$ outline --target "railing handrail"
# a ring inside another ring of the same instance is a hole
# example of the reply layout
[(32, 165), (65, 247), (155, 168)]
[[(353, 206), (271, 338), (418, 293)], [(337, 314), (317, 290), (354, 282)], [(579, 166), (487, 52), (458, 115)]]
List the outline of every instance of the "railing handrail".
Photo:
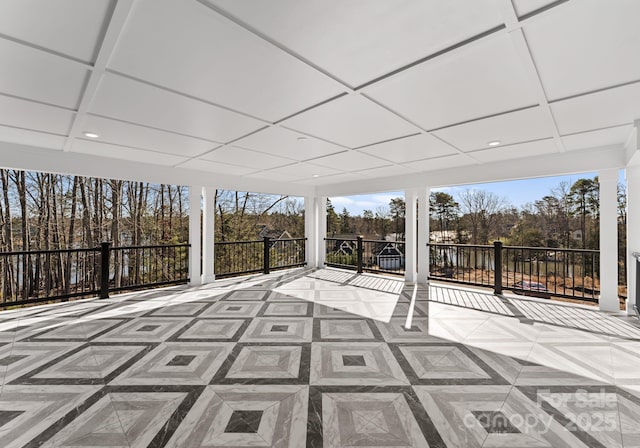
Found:
[[(565, 248), (560, 248), (528, 246), (508, 246), (504, 245), (502, 249), (514, 249), (533, 250), (538, 251), (559, 252), (570, 252), (593, 253), (599, 253), (600, 251), (596, 249)], [(491, 245), (479, 245), (469, 244), (447, 243), (428, 243), (427, 246), (444, 247), (457, 247), (480, 248), (484, 248), (491, 249), (494, 247)]]
[[(92, 248), (74, 248), (56, 249), (34, 250), (22, 251), (0, 252), (0, 256), (23, 255), (29, 255), (48, 254), (59, 253), (82, 252), (97, 252), (101, 250), (100, 246)], [(175, 244), (146, 245), (130, 246), (125, 246), (111, 247), (110, 250), (137, 249), (153, 249), (160, 248), (183, 247), (190, 247), (190, 243), (179, 243)]]
[(184, 247), (189, 247), (192, 245), (189, 243), (177, 243), (175, 244), (169, 244), (149, 245), (127, 246), (122, 246), (112, 247), (109, 249), (113, 250), (136, 249), (154, 249), (161, 248)]

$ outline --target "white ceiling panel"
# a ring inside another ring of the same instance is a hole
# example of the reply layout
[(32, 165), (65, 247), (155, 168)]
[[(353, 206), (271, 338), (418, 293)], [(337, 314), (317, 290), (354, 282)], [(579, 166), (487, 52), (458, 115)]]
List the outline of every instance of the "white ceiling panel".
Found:
[(331, 184), (354, 181), (359, 181), (364, 180), (367, 178), (357, 173), (342, 173), (340, 174), (332, 175), (327, 177), (313, 178), (299, 181), (296, 183), (307, 185), (320, 185)]
[(97, 49), (101, 42), (101, 37), (113, 7), (114, 0), (57, 0), (53, 1), (31, 0), (1, 0), (0, 5), (0, 28), (5, 35), (87, 62), (93, 62)]
[(520, 18), (525, 15), (538, 10), (557, 1), (558, 0), (511, 0), (515, 8), (517, 14)]
[(239, 166), (232, 165), (201, 159), (191, 159), (181, 164), (179, 168), (185, 168), (229, 175), (237, 175), (239, 176), (248, 174), (254, 172), (255, 169)]
[(291, 118), (281, 124), (286, 127), (313, 135), (352, 148), (366, 145), (419, 132), (417, 128), (369, 100), (357, 94), (345, 96)]
[(576, 133), (590, 130), (617, 126), (632, 123), (636, 119), (640, 118), (640, 83), (633, 84), (557, 102), (551, 105), (552, 111), (560, 132), (563, 135)]
[(454, 155), (435, 158), (411, 162), (404, 165), (413, 170), (421, 172), (424, 171), (429, 171), (465, 166), (477, 163), (471, 158), (461, 154)]
[(208, 0), (226, 11), (354, 87), (432, 54), (501, 24), (503, 19), (499, 9), (499, 2), (492, 0), (474, 0), (421, 1), (405, 0), (390, 2), (386, 0), (370, 0), (365, 3), (337, 0), (324, 1), (274, 0), (259, 2), (248, 0)]
[(284, 158), (232, 146), (224, 146), (200, 157), (206, 160), (235, 165), (256, 169), (269, 169), (294, 163), (294, 160)]
[(270, 121), (278, 120), (341, 93), (343, 89), (338, 83), (209, 9), (196, 1), (152, 0), (141, 0), (136, 3), (110, 64), (110, 68), (182, 92)]
[(632, 125), (625, 125), (616, 127), (598, 130), (589, 132), (574, 134), (562, 137), (564, 145), (567, 150), (577, 150), (602, 146), (615, 145), (624, 145), (633, 128)]
[(537, 98), (513, 44), (507, 33), (499, 33), (451, 52), (400, 73), (364, 89), (365, 93), (428, 130), (434, 129), (474, 119), (538, 104)]
[(90, 112), (122, 120), (215, 141), (227, 142), (247, 134), (266, 125), (261, 121), (189, 98), (119, 76), (107, 74), (102, 80), (90, 108)]
[(523, 158), (553, 153), (557, 152), (558, 150), (553, 139), (547, 139), (538, 141), (524, 143), (506, 146), (502, 146), (494, 148), (478, 151), (471, 153), (472, 156), (484, 163), (491, 162), (497, 162), (503, 160)]
[(640, 80), (640, 27), (637, 22), (640, 15), (640, 2), (636, 0), (618, 0), (612, 1), (590, 0), (578, 0), (557, 9), (525, 26), (525, 34), (548, 96), (551, 100), (565, 97), (631, 81)]
[(397, 163), (403, 163), (422, 159), (454, 154), (458, 152), (451, 146), (432, 136), (427, 134), (420, 134), (378, 144), (359, 149), (358, 151), (379, 157)]
[(434, 134), (451, 144), (464, 151), (470, 151), (489, 147), (488, 143), (492, 141), (500, 141), (504, 145), (546, 138), (553, 136), (553, 125), (547, 114), (539, 106), (506, 114), (496, 116), (434, 131)]
[(6, 96), (0, 95), (0, 124), (15, 127), (62, 135), (67, 135), (70, 129), (75, 113), (67, 110)]
[(391, 165), (390, 162), (362, 153), (353, 150), (351, 151), (324, 157), (313, 160), (313, 163), (318, 165), (330, 167), (344, 171), (357, 171)]
[(220, 144), (181, 135), (123, 122), (89, 115), (86, 119), (83, 130), (96, 133), (100, 136), (100, 141), (183, 156), (193, 157), (220, 146)]
[(339, 146), (283, 128), (276, 126), (272, 126), (243, 138), (234, 142), (234, 146), (245, 148), (302, 161), (340, 152), (347, 150), (343, 147)]
[(0, 59), (2, 66), (2, 76), (0, 76), (0, 93), (5, 93), (28, 99), (73, 109), (77, 106), (89, 72), (78, 64), (50, 54), (7, 40), (0, 39)]
[(356, 172), (356, 173), (365, 177), (371, 178), (386, 177), (400, 175), (412, 174), (416, 171), (407, 166), (403, 165), (391, 165), (389, 166), (359, 171)]
[(22, 144), (51, 149), (62, 150), (67, 137), (40, 132), (23, 129), (4, 126), (0, 126), (0, 141)]
[(309, 163), (298, 163), (273, 169), (259, 173), (256, 173), (255, 176), (274, 180), (278, 180), (278, 176), (283, 176), (290, 179), (300, 179), (313, 178), (314, 175), (324, 177), (341, 173), (342, 171), (338, 169), (321, 166)]
[(134, 148), (127, 147), (80, 139), (76, 139), (73, 144), (71, 151), (98, 156), (125, 160), (159, 165), (172, 166), (188, 160), (187, 158), (173, 155), (160, 153)]

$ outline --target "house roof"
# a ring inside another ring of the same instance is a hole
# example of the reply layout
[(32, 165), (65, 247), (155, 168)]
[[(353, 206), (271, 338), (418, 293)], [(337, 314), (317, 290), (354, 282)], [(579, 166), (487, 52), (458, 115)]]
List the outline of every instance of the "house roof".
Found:
[(204, 185), (295, 194), (379, 191), (425, 184), (438, 185), (622, 167), (637, 160), (638, 139), (633, 122), (640, 118), (640, 2), (633, 0), (473, 0), (407, 0), (400, 5), (390, 1), (296, 0), (92, 0), (0, 1), (0, 52), (4, 68), (0, 82), (0, 159), (5, 167)]

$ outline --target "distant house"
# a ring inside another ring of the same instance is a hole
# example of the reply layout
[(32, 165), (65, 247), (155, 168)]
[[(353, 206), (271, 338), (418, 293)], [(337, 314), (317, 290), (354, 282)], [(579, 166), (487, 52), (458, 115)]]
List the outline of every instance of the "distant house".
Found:
[(582, 231), (581, 229), (577, 229), (570, 232), (570, 238), (576, 241), (581, 241), (582, 239)]
[(404, 253), (399, 249), (397, 243), (389, 242), (382, 247), (375, 256), (376, 263), (380, 269), (387, 270), (396, 270), (404, 267), (405, 261)]

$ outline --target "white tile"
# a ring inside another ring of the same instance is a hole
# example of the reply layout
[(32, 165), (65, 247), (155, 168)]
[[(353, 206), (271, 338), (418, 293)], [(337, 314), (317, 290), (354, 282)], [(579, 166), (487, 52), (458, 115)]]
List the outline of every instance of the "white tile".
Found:
[(201, 159), (193, 159), (181, 164), (179, 168), (185, 168), (211, 172), (232, 175), (243, 175), (251, 173), (257, 170), (251, 168), (226, 164), (207, 160)]
[(356, 94), (345, 96), (291, 118), (281, 124), (285, 127), (307, 133), (349, 147), (353, 148), (416, 133), (418, 129), (395, 115), (365, 98)]
[(595, 147), (613, 145), (623, 145), (629, 136), (633, 128), (632, 125), (626, 125), (587, 132), (568, 135), (561, 137), (566, 150), (577, 150)]
[(489, 147), (488, 143), (492, 141), (500, 141), (504, 145), (552, 137), (553, 131), (551, 120), (540, 107), (536, 107), (471, 122), (435, 131), (435, 135), (464, 151), (480, 149)]
[(402, 163), (429, 158), (455, 154), (457, 151), (446, 143), (428, 134), (417, 135), (377, 144), (359, 149), (359, 151), (366, 153), (397, 163)]
[(70, 129), (74, 115), (71, 111), (6, 96), (0, 95), (0, 124), (55, 134), (63, 135), (67, 135)]
[(345, 151), (344, 147), (336, 145), (277, 126), (272, 126), (243, 138), (234, 142), (234, 146), (250, 149), (302, 161), (340, 152)]
[(0, 4), (0, 28), (5, 35), (88, 62), (93, 62), (101, 41), (101, 37), (115, 1), (111, 0), (58, 0), (52, 1), (30, 0), (3, 0)]
[(301, 181), (297, 182), (306, 185), (325, 185), (346, 182), (354, 181), (358, 181), (366, 179), (365, 177), (357, 173), (342, 173), (337, 175), (323, 176), (318, 178), (314, 178)]
[(112, 74), (106, 74), (102, 80), (89, 111), (101, 115), (215, 141), (227, 142), (266, 126), (263, 122), (212, 105)]
[(77, 139), (73, 142), (72, 151), (98, 156), (152, 164), (170, 166), (186, 161), (187, 158), (173, 155), (122, 146), (112, 145), (100, 142)]
[(518, 16), (521, 17), (529, 13), (533, 12), (550, 4), (555, 2), (557, 0), (512, 0), (515, 9)]
[(440, 2), (424, 1), (389, 2), (385, 0), (368, 0), (365, 8), (361, 3), (338, 0), (303, 2), (292, 0), (271, 0), (267, 2), (228, 0), (208, 0), (220, 7), (353, 86), (357, 86), (471, 37), (501, 24), (503, 20), (498, 3), (490, 1), (449, 0)]
[(136, 4), (119, 41), (118, 46), (110, 62), (110, 68), (182, 92), (271, 121), (280, 119), (339, 94), (343, 90), (339, 84), (300, 61), (195, 1), (184, 2), (168, 0), (139, 0)]
[(16, 128), (0, 125), (0, 141), (29, 145), (51, 149), (62, 150), (67, 137), (18, 128)]
[(0, 76), (0, 92), (11, 94), (19, 97), (73, 109), (77, 107), (88, 75), (88, 70), (77, 64), (38, 50), (6, 40), (0, 39), (0, 61), (2, 61), (2, 76)]
[(357, 171), (366, 169), (377, 168), (391, 165), (391, 163), (385, 160), (380, 159), (357, 151), (352, 150), (340, 154), (323, 157), (314, 160), (313, 163), (318, 165), (325, 166), (345, 171)]
[(158, 130), (123, 122), (89, 115), (85, 121), (83, 130), (98, 133), (102, 141), (116, 144), (183, 156), (193, 157), (220, 146), (220, 144), (209, 141)]
[(383, 167), (357, 171), (357, 174), (370, 178), (387, 177), (391, 176), (412, 174), (414, 171), (409, 168), (409, 167), (401, 165), (392, 165)]
[(274, 156), (267, 154), (244, 149), (232, 146), (226, 146), (215, 150), (202, 156), (203, 159), (217, 162), (230, 164), (263, 170), (295, 163), (294, 160)]
[(560, 132), (563, 135), (633, 123), (634, 120), (640, 118), (640, 82), (637, 83), (553, 103), (551, 107)]
[(640, 2), (633, 0), (618, 0), (611, 2), (596, 0), (579, 0), (562, 6), (541, 17), (526, 24), (524, 28), (526, 37), (547, 94), (551, 100), (640, 79), (640, 30), (637, 19), (640, 14)]
[(482, 162), (494, 162), (511, 159), (516, 159), (548, 154), (558, 152), (558, 149), (553, 139), (542, 140), (524, 143), (505, 146), (501, 146), (484, 150), (471, 152), (470, 155)]
[(297, 163), (294, 164), (261, 172), (254, 175), (258, 177), (268, 178), (274, 180), (278, 180), (278, 176), (283, 176), (292, 179), (297, 179), (312, 178), (314, 174), (321, 176), (327, 176), (343, 172), (334, 168), (321, 166), (309, 163)]
[(525, 72), (519, 56), (508, 34), (498, 33), (423, 63), (364, 89), (365, 93), (429, 130), (538, 104), (537, 97)]

